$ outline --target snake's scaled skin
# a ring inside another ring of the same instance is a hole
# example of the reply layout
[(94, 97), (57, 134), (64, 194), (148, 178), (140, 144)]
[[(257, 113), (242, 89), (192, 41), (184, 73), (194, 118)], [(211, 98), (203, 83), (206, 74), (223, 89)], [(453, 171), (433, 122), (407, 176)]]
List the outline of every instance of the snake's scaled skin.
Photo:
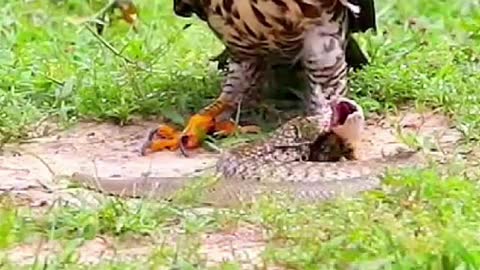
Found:
[[(349, 99), (342, 98), (330, 102), (330, 113), (311, 116), (300, 116), (292, 119), (273, 132), (269, 138), (250, 144), (242, 145), (227, 151), (221, 155), (216, 165), (215, 172), (219, 180), (212, 186), (206, 188), (204, 203), (217, 206), (230, 206), (240, 202), (249, 202), (264, 194), (287, 193), (302, 201), (316, 202), (344, 196), (350, 196), (379, 187), (382, 174), (390, 167), (416, 166), (418, 161), (414, 158), (415, 152), (406, 152), (393, 157), (368, 160), (355, 160), (352, 142), (358, 139), (351, 136), (364, 122), (363, 113), (358, 105)], [(88, 188), (112, 195), (121, 195), (129, 197), (149, 197), (155, 199), (168, 199), (194, 179), (186, 177), (159, 177), (145, 178), (141, 177), (131, 178), (120, 177), (114, 178), (96, 178), (90, 175), (76, 173), (71, 177), (71, 181)], [(347, 131), (339, 134), (331, 131), (342, 129)]]

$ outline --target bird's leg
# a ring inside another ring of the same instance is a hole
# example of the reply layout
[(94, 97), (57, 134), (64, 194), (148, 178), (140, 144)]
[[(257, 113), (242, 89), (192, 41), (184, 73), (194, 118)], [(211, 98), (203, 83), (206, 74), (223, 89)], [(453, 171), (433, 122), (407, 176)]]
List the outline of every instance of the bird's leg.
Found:
[[(305, 70), (309, 88), (309, 102), (308, 107), (310, 114), (322, 114), (325, 104), (324, 100), (330, 100), (334, 97), (339, 97), (344, 96), (347, 91), (347, 64), (345, 58), (345, 38), (341, 29), (341, 24), (336, 27), (318, 26), (307, 32), (304, 40), (303, 55), (303, 65)], [(331, 32), (336, 28), (338, 31)]]
[[(310, 90), (309, 95), (309, 113), (313, 115), (323, 115), (329, 112), (328, 103), (326, 99), (338, 103), (347, 92), (347, 66), (345, 54), (346, 40), (344, 29), (345, 25), (335, 25), (333, 24), (329, 27), (323, 26), (319, 26), (308, 32), (304, 41), (303, 56), (303, 62)], [(355, 113), (353, 116), (348, 113), (338, 112), (343, 109), (340, 107), (330, 120), (333, 124), (332, 131), (347, 141), (356, 141), (359, 129), (362, 128), (363, 112)], [(338, 119), (344, 116), (351, 116), (345, 119)], [(318, 119), (326, 119), (319, 116)], [(322, 125), (325, 123), (318, 123)]]
[(236, 129), (235, 124), (229, 120), (233, 112), (236, 110), (239, 103), (246, 94), (252, 91), (256, 91), (261, 84), (263, 78), (264, 66), (262, 60), (252, 60), (248, 61), (232, 61), (229, 65), (229, 70), (223, 83), (221, 95), (212, 103), (207, 106), (191, 117), (186, 127), (182, 132), (176, 131), (170, 127), (162, 125), (151, 133), (155, 135), (150, 136), (142, 148), (142, 154), (146, 155), (146, 151), (177, 150), (179, 147), (186, 156), (185, 149), (193, 149), (199, 147), (206, 134), (220, 133), (224, 135), (231, 135)]

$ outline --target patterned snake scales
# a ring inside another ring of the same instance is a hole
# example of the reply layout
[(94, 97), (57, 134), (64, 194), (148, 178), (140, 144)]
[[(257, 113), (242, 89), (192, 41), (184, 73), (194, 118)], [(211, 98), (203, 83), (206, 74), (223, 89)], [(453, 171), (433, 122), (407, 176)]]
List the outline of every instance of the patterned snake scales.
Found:
[[(258, 199), (261, 194), (289, 193), (296, 199), (309, 202), (318, 202), (342, 196), (350, 196), (380, 187), (382, 174), (389, 168), (397, 168), (417, 165), (416, 152), (406, 151), (390, 157), (366, 160), (357, 160), (352, 157), (354, 142), (359, 139), (364, 123), (364, 118), (362, 108), (352, 100), (343, 97), (331, 100), (325, 114), (312, 116), (299, 116), (288, 121), (277, 129), (266, 139), (234, 148), (224, 152), (216, 163), (216, 175), (221, 180), (206, 189), (204, 203), (215, 206), (227, 206), (240, 202), (247, 202)], [(166, 199), (194, 179), (187, 177), (141, 177), (99, 178), (81, 173), (74, 173), (70, 181), (87, 188), (111, 195), (120, 195), (130, 197), (149, 197), (155, 199)], [(348, 160), (338, 160), (343, 156)]]

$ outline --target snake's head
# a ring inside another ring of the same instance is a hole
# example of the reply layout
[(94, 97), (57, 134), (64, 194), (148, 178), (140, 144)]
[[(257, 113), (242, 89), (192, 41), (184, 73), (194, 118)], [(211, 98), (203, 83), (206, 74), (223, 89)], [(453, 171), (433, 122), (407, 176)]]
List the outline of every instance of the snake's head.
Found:
[(332, 116), (332, 131), (340, 137), (346, 141), (353, 144), (357, 143), (361, 138), (361, 134), (364, 128), (365, 120), (363, 110), (356, 102), (350, 99), (343, 97), (338, 97), (333, 99), (331, 104), (333, 113)]

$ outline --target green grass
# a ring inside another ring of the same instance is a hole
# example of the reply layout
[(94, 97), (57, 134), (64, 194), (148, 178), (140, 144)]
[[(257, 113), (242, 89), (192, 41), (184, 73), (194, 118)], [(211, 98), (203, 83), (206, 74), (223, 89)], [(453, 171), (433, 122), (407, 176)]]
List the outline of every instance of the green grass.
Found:
[[(168, 228), (180, 228), (184, 243), (176, 247), (158, 245), (148, 259), (148, 265), (176, 266), (181, 269), (202, 268), (203, 262), (198, 255), (198, 237), (203, 233), (229, 229), (247, 222), (263, 229), (267, 239), (267, 248), (263, 255), (265, 262), (297, 269), (343, 269), (352, 264), (364, 269), (416, 269), (480, 269), (479, 216), (480, 193), (476, 180), (450, 173), (442, 176), (434, 170), (408, 172), (387, 178), (384, 191), (367, 194), (361, 198), (313, 206), (303, 206), (272, 199), (259, 202), (248, 208), (199, 215), (189, 204), (157, 203), (126, 203), (120, 200), (104, 199), (102, 207), (56, 205), (41, 215), (3, 201), (0, 210), (0, 252), (20, 243), (37, 243), (39, 238), (62, 243), (63, 253), (47, 262), (39, 262), (30, 269), (88, 269), (77, 264), (76, 247), (100, 235), (112, 236), (119, 243), (127, 243), (133, 239), (157, 242), (171, 234)], [(221, 76), (207, 59), (218, 54), (223, 48), (204, 24), (195, 19), (180, 19), (172, 14), (172, 1), (135, 1), (140, 10), (140, 29), (136, 33), (124, 22), (116, 21), (106, 29), (103, 38), (138, 65), (127, 63), (124, 58), (116, 56), (82, 25), (74, 24), (75, 18), (92, 15), (104, 5), (106, 1), (27, 1), (0, 1), (0, 144), (25, 138), (30, 127), (40, 119), (50, 117), (64, 124), (72, 124), (81, 119), (127, 123), (135, 116), (162, 116), (180, 122), (217, 96)], [(467, 138), (465, 147), (476, 147), (480, 126), (479, 106), (480, 84), (480, 2), (471, 0), (431, 1), (424, 0), (394, 1), (378, 0), (377, 7), (379, 29), (377, 34), (370, 33), (358, 35), (361, 44), (373, 61), (369, 67), (350, 76), (351, 92), (368, 113), (394, 111), (404, 104), (418, 108), (436, 108), (450, 116)], [(106, 262), (97, 269), (138, 269), (144, 262)], [(0, 267), (10, 270), (17, 267), (0, 253)], [(231, 264), (220, 269), (237, 269)], [(192, 27), (182, 30), (186, 23), (192, 23)]]

